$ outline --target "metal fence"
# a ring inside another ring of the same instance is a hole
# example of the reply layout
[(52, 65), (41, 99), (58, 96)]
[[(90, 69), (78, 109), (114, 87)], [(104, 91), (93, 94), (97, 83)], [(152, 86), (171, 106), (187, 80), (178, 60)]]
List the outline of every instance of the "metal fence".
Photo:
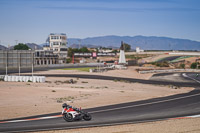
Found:
[(9, 68), (26, 67), (31, 67), (33, 65), (34, 61), (34, 51), (28, 50), (0, 50), (0, 68)]

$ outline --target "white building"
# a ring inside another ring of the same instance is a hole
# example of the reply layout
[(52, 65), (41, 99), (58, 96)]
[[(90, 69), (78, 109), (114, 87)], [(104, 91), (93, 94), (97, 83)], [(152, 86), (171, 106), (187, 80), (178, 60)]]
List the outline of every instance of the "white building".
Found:
[(141, 47), (136, 47), (136, 53), (144, 52), (145, 51), (139, 48)]
[(59, 57), (59, 63), (64, 63), (66, 62), (67, 52), (67, 38), (66, 34), (62, 33), (51, 33), (48, 37), (47, 41), (49, 44), (49, 49), (46, 47), (44, 47), (44, 51), (45, 49), (48, 50), (46, 49), (50, 50), (53, 50), (53, 53), (58, 55)]

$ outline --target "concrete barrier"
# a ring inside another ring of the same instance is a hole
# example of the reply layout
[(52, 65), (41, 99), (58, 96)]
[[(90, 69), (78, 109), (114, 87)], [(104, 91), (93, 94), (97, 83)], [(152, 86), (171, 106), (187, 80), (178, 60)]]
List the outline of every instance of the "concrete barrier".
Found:
[(15, 82), (18, 82), (19, 81), (19, 77), (21, 76), (15, 76)]
[(34, 75), (33, 78), (32, 82), (36, 83), (34, 82), (36, 82), (36, 77)]
[(4, 77), (4, 81), (11, 82), (33, 82), (44, 83), (45, 82), (45, 78), (47, 77), (43, 76), (21, 76), (9, 75), (5, 75)]
[(23, 81), (23, 77), (21, 76), (19, 76), (19, 80), (17, 81), (22, 82)]
[(8, 76), (8, 80), (6, 81), (10, 82), (12, 77), (10, 76)]
[(9, 76), (5, 75), (4, 80), (5, 81), (7, 82), (8, 81), (8, 77)]

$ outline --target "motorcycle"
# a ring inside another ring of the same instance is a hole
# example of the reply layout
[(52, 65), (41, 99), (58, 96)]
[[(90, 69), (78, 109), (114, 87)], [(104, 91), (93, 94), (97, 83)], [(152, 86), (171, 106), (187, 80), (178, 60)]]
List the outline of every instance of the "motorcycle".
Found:
[(77, 121), (75, 120), (80, 120), (85, 119), (83, 120), (90, 121), (92, 119), (91, 115), (87, 112), (82, 111), (81, 109), (75, 108), (69, 105), (68, 105), (64, 107), (63, 106), (62, 115), (64, 120), (68, 122)]

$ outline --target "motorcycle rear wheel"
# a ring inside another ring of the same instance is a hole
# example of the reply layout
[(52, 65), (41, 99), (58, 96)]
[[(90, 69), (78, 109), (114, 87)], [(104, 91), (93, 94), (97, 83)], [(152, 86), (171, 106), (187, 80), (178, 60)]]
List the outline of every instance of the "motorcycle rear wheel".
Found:
[(83, 117), (84, 120), (89, 121), (92, 119), (91, 115), (87, 113), (87, 115), (86, 113)]

